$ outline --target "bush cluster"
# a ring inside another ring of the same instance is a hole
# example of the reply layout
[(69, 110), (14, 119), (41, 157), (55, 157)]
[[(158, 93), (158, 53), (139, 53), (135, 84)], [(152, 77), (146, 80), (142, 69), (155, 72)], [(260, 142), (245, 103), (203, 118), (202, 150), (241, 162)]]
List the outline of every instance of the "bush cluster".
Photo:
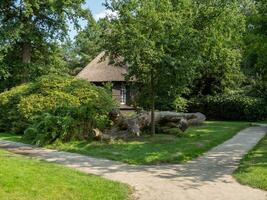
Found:
[(108, 118), (108, 113), (117, 106), (110, 93), (107, 89), (95, 86), (86, 81), (75, 79), (71, 77), (57, 76), (41, 76), (37, 81), (24, 85), (13, 88), (0, 94), (0, 127), (1, 131), (9, 131), (17, 133), (23, 133), (26, 138), (40, 145), (54, 142), (59, 139), (68, 141), (73, 138), (86, 139), (90, 137), (94, 128), (104, 129), (110, 122)]
[(192, 112), (200, 112), (205, 113), (206, 116), (211, 119), (235, 120), (244, 120), (253, 121), (262, 120), (267, 118), (267, 103), (265, 99), (257, 98), (248, 96), (241, 94), (225, 94), (221, 95), (200, 97), (191, 99), (189, 105), (189, 110)]
[(27, 126), (25, 120), (18, 111), (17, 107), (20, 101), (25, 97), (26, 97), (31, 87), (31, 84), (26, 84), (28, 85), (24, 85), (16, 87), (8, 91), (4, 92), (0, 94), (0, 131), (6, 131), (19, 132), (23, 130)]
[(176, 112), (186, 112), (188, 107), (188, 100), (182, 97), (178, 96), (177, 96), (174, 101), (173, 103), (173, 107), (174, 107)]

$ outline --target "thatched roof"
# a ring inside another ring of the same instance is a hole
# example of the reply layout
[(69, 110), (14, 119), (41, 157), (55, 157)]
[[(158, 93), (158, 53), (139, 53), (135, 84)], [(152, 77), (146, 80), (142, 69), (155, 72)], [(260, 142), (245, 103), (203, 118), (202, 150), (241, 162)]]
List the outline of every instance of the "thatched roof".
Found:
[(109, 58), (108, 57), (104, 58), (103, 56), (106, 53), (102, 52), (81, 71), (77, 76), (77, 78), (79, 78), (87, 80), (91, 82), (111, 82), (118, 81), (120, 82), (125, 81), (125, 76), (127, 73), (127, 69), (125, 68), (120, 67), (112, 65)]

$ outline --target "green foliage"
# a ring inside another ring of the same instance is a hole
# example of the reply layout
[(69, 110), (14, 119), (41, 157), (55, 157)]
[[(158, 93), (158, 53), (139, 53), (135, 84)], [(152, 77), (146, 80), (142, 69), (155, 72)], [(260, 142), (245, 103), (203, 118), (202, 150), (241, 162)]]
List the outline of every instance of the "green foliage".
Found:
[(3, 67), (1, 71), (3, 70), (4, 76), (0, 76), (0, 91), (11, 88), (24, 82), (31, 81), (35, 80), (37, 77), (53, 73), (54, 74), (67, 74), (68, 70), (63, 56), (63, 52), (57, 44), (53, 43), (48, 45), (44, 44), (35, 48), (31, 54), (31, 63), (25, 64), (21, 63), (21, 48), (16, 44), (3, 54), (4, 56), (2, 60), (0, 60), (0, 67)]
[(29, 84), (13, 88), (10, 90), (0, 94), (0, 109), (4, 111), (0, 115), (0, 121), (1, 129), (5, 131), (12, 131), (17, 133), (21, 133), (25, 130), (25, 137), (33, 139), (33, 143), (44, 144), (55, 141), (57, 139), (64, 140), (68, 140), (72, 138), (85, 139), (90, 138), (93, 128), (105, 129), (110, 123), (108, 118), (108, 114), (112, 109), (116, 108), (116, 104), (112, 98), (111, 94), (104, 89), (90, 84), (89, 82), (68, 77), (58, 76), (52, 75), (54, 76), (45, 76), (41, 77), (36, 81)]
[[(110, 159), (132, 164), (141, 165), (145, 165), (171, 163), (182, 163), (197, 157), (201, 155), (205, 152), (231, 138), (242, 129), (249, 127), (249, 123), (243, 122), (221, 122), (207, 122), (201, 126), (192, 127), (181, 137), (177, 136), (177, 131), (175, 135), (161, 134), (157, 134), (153, 137), (147, 135), (137, 140), (137, 139), (125, 141), (119, 140), (109, 143), (101, 142), (103, 143), (96, 142), (72, 141), (68, 143), (55, 143), (47, 147), (64, 151), (79, 153), (91, 156)], [(3, 138), (12, 139), (5, 135), (4, 135)], [(16, 136), (12, 137), (16, 140)]]
[(60, 48), (59, 41), (63, 42), (67, 37), (70, 21), (77, 30), (79, 27), (79, 20), (87, 18), (89, 11), (83, 8), (82, 5), (85, 1), (84, 0), (66, 1), (53, 1), (49, 0), (39, 1), (31, 1), (27, 0), (19, 1), (14, 0), (10, 1), (0, 1), (0, 8), (0, 66), (5, 66), (5, 76), (10, 75), (4, 79), (0, 76), (0, 91), (32, 80), (39, 76), (51, 73), (66, 73), (66, 64), (64, 60), (62, 48)]
[(62, 141), (69, 141), (73, 136), (70, 134), (72, 130), (74, 122), (76, 121), (70, 116), (57, 116), (46, 113), (42, 114), (42, 115), (35, 117), (34, 121), (31, 126), (30, 126), (25, 130), (24, 134), (24, 138), (28, 141), (30, 141), (35, 144), (40, 145), (50, 144), (54, 142), (59, 139)]
[(191, 99), (189, 107), (190, 111), (195, 112), (201, 112), (206, 114), (208, 118), (213, 119), (236, 120), (247, 120), (251, 121), (258, 120), (262, 120), (267, 118), (267, 103), (264, 99), (246, 96), (241, 94), (222, 94), (222, 95), (198, 97)]
[(17, 107), (18, 108), (18, 112), (24, 117), (22, 118), (30, 119), (36, 115), (46, 112), (52, 111), (60, 107), (68, 108), (69, 107), (77, 107), (81, 104), (78, 98), (70, 94), (64, 92), (58, 91), (52, 91), (48, 93), (45, 96), (40, 94), (33, 94), (23, 98), (20, 102)]
[(100, 19), (100, 20), (96, 22), (92, 15), (90, 15), (86, 28), (78, 33), (78, 34), (75, 38), (74, 42), (68, 46), (67, 52), (68, 58), (68, 62), (71, 68), (71, 72), (74, 76), (100, 53), (103, 51), (103, 40), (102, 36), (104, 32), (104, 27), (105, 23), (108, 23), (108, 21), (104, 19)]
[(242, 57), (243, 40), (243, 36), (246, 29), (245, 16), (239, 1), (223, 1), (219, 3), (216, 1), (175, 1), (165, 0), (159, 2), (154, 0), (138, 1), (140, 0), (130, 1), (121, 0), (112, 2), (106, 6), (113, 11), (117, 12), (119, 17), (111, 17), (105, 36), (105, 47), (113, 57), (123, 56), (125, 63), (129, 65), (130, 76), (138, 79), (138, 83), (141, 83), (139, 101), (144, 108), (151, 108), (151, 99), (155, 98), (155, 102), (156, 108), (161, 110), (170, 109), (174, 107), (173, 103), (177, 96), (200, 95), (209, 95), (226, 92), (231, 88), (240, 86), (244, 77), (240, 69), (240, 65)]
[(81, 7), (85, 0), (67, 1), (62, 1), (60, 2), (47, 0), (41, 1), (29, 1), (27, 0), (18, 2), (13, 0), (8, 2), (3, 0), (0, 4), (0, 18), (2, 26), (0, 31), (3, 36), (11, 39), (34, 40), (38, 40), (54, 38), (60, 39), (67, 34), (68, 28), (67, 20), (71, 20), (75, 26), (78, 26), (78, 17), (85, 17), (86, 11)]
[(266, 15), (267, 9), (267, 4), (266, 0), (258, 0), (254, 2), (256, 8), (253, 12), (249, 13), (247, 17), (248, 31), (244, 39), (246, 45), (245, 52), (245, 58), (243, 64), (243, 69), (247, 76), (247, 85), (252, 85), (252, 92), (257, 96), (263, 97), (263, 98), (267, 99), (267, 53), (266, 55), (267, 49), (267, 19)]
[(32, 85), (30, 84), (26, 84), (28, 85), (23, 85), (13, 88), (10, 90), (0, 94), (0, 111), (1, 109), (0, 116), (0, 130), (9, 130), (17, 132), (20, 132), (25, 126), (25, 122), (20, 114), (17, 109), (17, 106), (21, 100), (22, 99), (29, 93), (29, 90)]
[(188, 107), (188, 100), (185, 99), (185, 98), (178, 96), (177, 96), (173, 104), (174, 104), (174, 105), (176, 112), (186, 112)]
[[(146, 89), (148, 93), (145, 102), (149, 101), (150, 108), (152, 112), (152, 116), (158, 100), (157, 96), (166, 97), (174, 97), (185, 91), (193, 79), (196, 65), (198, 61), (198, 57), (196, 53), (198, 48), (198, 40), (194, 26), (193, 5), (190, 1), (184, 1), (174, 2), (170, 0), (163, 0), (159, 1), (151, 0), (136, 0), (132, 1), (120, 0), (113, 0), (105, 6), (112, 11), (116, 12), (119, 17), (114, 16), (109, 18), (111, 18), (104, 35), (105, 41), (104, 47), (115, 61), (119, 60), (118, 64), (127, 64), (129, 71), (129, 78), (135, 78), (137, 82), (141, 85), (141, 93)], [(151, 131), (154, 135), (155, 129), (154, 118), (152, 117)], [(120, 62), (122, 59), (115, 59), (120, 56), (123, 57), (123, 63)]]
[(91, 16), (86, 27), (86, 28), (79, 32), (73, 41), (69, 41), (67, 42), (63, 45), (65, 57), (69, 70), (70, 74), (75, 76), (76, 75), (89, 63), (100, 53), (104, 50), (103, 47), (103, 41), (102, 36), (104, 31), (103, 30), (102, 23), (103, 19), (100, 20), (96, 22), (93, 18), (92, 16)]
[(193, 94), (200, 95), (213, 95), (219, 93), (223, 93), (230, 89), (238, 88), (244, 78), (241, 72), (240, 67), (242, 57), (243, 43), (243, 36), (246, 29), (245, 16), (242, 12), (242, 7), (238, 1), (234, 0), (232, 1), (220, 1), (220, 4), (216, 1), (202, 1), (198, 4), (197, 9), (195, 25), (200, 39), (200, 48), (198, 54), (201, 58), (201, 62), (197, 69), (198, 75), (194, 82), (193, 90)]

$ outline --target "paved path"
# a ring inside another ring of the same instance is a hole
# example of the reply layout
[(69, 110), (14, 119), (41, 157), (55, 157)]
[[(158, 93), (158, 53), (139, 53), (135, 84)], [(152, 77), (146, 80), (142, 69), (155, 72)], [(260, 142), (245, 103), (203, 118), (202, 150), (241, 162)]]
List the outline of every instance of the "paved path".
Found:
[(267, 127), (251, 127), (239, 132), (236, 136), (206, 153), (202, 156), (194, 160), (182, 165), (137, 166), (132, 166), (118, 162), (101, 159), (97, 159), (72, 153), (61, 152), (39, 148), (32, 147), (28, 145), (5, 141), (0, 141), (0, 147), (16, 153), (22, 154), (65, 165), (79, 170), (83, 172), (102, 176), (109, 179), (127, 183), (135, 188), (134, 198), (142, 200), (267, 200), (267, 192), (238, 184), (231, 176), (232, 172), (236, 169), (241, 158), (245, 154), (264, 136), (267, 131)]

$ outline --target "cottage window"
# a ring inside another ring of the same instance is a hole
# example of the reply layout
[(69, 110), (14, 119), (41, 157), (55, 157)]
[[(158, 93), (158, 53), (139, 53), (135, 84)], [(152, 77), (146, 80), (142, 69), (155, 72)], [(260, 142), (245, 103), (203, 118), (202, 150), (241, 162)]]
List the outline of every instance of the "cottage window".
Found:
[(120, 97), (120, 103), (123, 105), (127, 104), (126, 103), (126, 98), (127, 94), (126, 93), (126, 89), (125, 85), (123, 85), (121, 86)]

